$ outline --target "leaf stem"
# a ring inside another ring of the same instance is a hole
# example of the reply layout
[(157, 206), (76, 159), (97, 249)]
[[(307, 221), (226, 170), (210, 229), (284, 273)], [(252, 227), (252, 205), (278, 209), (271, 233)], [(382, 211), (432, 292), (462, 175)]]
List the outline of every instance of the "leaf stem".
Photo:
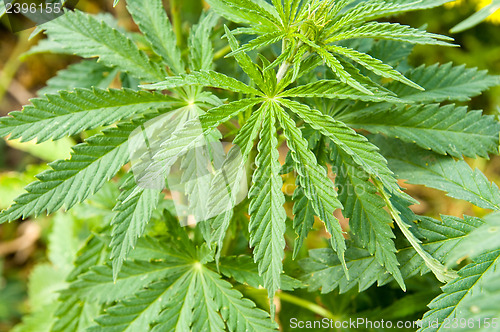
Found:
[(283, 78), (286, 74), (291, 65), (288, 61), (285, 61), (280, 67), (277, 74), (277, 82), (279, 83)]
[(17, 72), (22, 63), (20, 59), (20, 55), (29, 49), (32, 43), (29, 40), (30, 30), (26, 30), (19, 34), (19, 38), (17, 44), (13, 50), (3, 68), (0, 72), (0, 100), (2, 100)]
[(306, 309), (318, 315), (337, 321), (341, 318), (336, 316), (330, 311), (316, 304), (288, 293), (282, 292), (277, 292), (275, 295), (283, 301), (294, 304), (298, 306)]
[(178, 47), (182, 49), (183, 47), (182, 21), (180, 0), (170, 0), (170, 9), (171, 11), (173, 24), (174, 32), (176, 36), (176, 43)]
[(216, 60), (217, 60), (223, 57), (231, 51), (231, 47), (228, 45), (219, 50), (215, 53), (213, 59)]
[[(281, 65), (279, 69), (276, 78), (277, 76), (277, 83), (279, 83), (283, 78), (286, 74), (291, 65), (288, 61), (289, 60), (285, 60)], [(284, 39), (282, 41), (282, 53), (284, 53), (286, 49), (287, 45), (287, 41), (288, 40)]]

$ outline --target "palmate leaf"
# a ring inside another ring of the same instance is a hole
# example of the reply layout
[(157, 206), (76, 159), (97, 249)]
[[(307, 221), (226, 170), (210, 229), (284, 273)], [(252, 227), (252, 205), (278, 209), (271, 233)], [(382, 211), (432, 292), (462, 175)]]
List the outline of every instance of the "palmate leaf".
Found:
[(106, 314), (96, 318), (96, 325), (89, 329), (89, 331), (100, 331), (104, 330), (115, 331), (146, 331), (150, 330), (150, 324), (158, 318), (158, 315), (162, 308), (169, 299), (170, 294), (174, 285), (172, 282), (176, 280), (177, 275), (172, 275), (161, 281), (153, 283), (143, 290), (138, 291), (133, 297), (129, 297), (121, 301), (116, 305), (111, 307), (106, 310)]
[[(276, 331), (275, 326), (264, 311), (256, 308), (254, 303), (245, 298), (226, 281), (222, 280), (218, 274), (204, 267), (200, 267), (186, 276), (176, 293), (175, 297), (161, 313), (155, 326), (153, 332), (170, 330), (189, 331), (191, 326), (198, 331), (226, 331), (222, 322), (221, 317), (226, 323), (228, 331)], [(202, 325), (210, 324), (210, 328)], [(198, 299), (196, 304), (192, 301)]]
[(203, 272), (206, 277), (207, 287), (214, 289), (215, 301), (219, 309), (222, 308), (221, 315), (230, 331), (253, 331), (257, 332), (264, 331), (276, 331), (276, 323), (272, 321), (267, 313), (259, 309), (255, 308), (255, 304), (251, 301), (242, 297), (240, 292), (231, 288), (231, 284), (223, 280), (215, 272), (205, 269)]
[(67, 210), (74, 205), (81, 202), (101, 188), (105, 182), (111, 179), (129, 159), (128, 148), (128, 139), (133, 130), (148, 120), (145, 116), (132, 122), (119, 124), (114, 128), (107, 129), (102, 133), (89, 138), (85, 142), (74, 147), (71, 159), (57, 161), (50, 164), (52, 169), (38, 175), (38, 180), (25, 188), (27, 192), (16, 199), (15, 204), (0, 214), (0, 223), (16, 220), (21, 217), (37, 216), (45, 211), (49, 214), (57, 210), (64, 205)]
[(176, 45), (176, 37), (171, 24), (167, 16), (161, 0), (151, 0), (146, 2), (135, 0), (127, 0), (127, 7), (135, 22), (139, 27), (141, 31), (149, 42), (155, 53), (161, 57), (164, 63), (176, 74), (181, 74), (185, 72), (185, 65), (180, 52)]
[[(358, 285), (359, 293), (365, 290), (377, 282), (379, 287), (395, 279), (391, 275), (386, 273), (385, 268), (367, 250), (351, 246), (346, 252), (346, 259), (350, 274), (350, 280), (345, 278), (341, 263), (331, 249), (314, 249), (309, 251), (310, 257), (299, 262), (305, 273), (300, 279), (307, 285), (309, 291), (321, 290), (322, 293), (328, 293), (338, 288), (340, 293), (344, 293)], [(462, 219), (450, 216), (441, 216), (443, 221), (427, 217), (419, 217), (416, 227), (419, 233), (425, 238), (422, 247), (434, 257), (445, 263), (451, 250), (465, 240), (468, 234), (484, 223), (480, 219), (466, 216)], [(399, 248), (396, 255), (400, 265), (401, 274), (404, 280), (408, 279), (418, 274), (422, 275), (430, 271), (422, 258), (410, 244)]]
[(250, 199), (249, 212), (251, 217), (249, 225), (250, 239), (250, 245), (254, 247), (254, 260), (259, 266), (259, 273), (263, 275), (264, 286), (268, 291), (269, 297), (273, 298), (276, 290), (280, 289), (280, 276), (283, 271), (283, 265), (285, 242), (284, 235), (286, 228), (285, 224), (286, 212), (284, 208), (285, 198), (282, 189), (283, 182), (279, 173), (281, 167), (278, 159), (279, 155), (277, 144), (274, 107), (270, 103), (265, 103), (262, 110), (264, 119), (262, 125), (258, 147), (259, 154), (256, 159), (257, 168), (253, 175), (253, 184), (248, 195)]
[(500, 191), (497, 185), (489, 181), (482, 172), (477, 169), (473, 170), (465, 161), (456, 161), (448, 157), (430, 153), (415, 146), (410, 144), (401, 143), (395, 140), (389, 140), (378, 137), (374, 142), (380, 147), (382, 152), (387, 158), (391, 169), (396, 173), (398, 178), (404, 179), (413, 184), (418, 184), (444, 191), (448, 196), (468, 201), (479, 207), (496, 210), (500, 210)]
[[(333, 248), (337, 253), (341, 261), (345, 265), (344, 258), (344, 254), (346, 247), (342, 229), (338, 221), (332, 214), (336, 209), (341, 207), (341, 203), (337, 200), (337, 194), (333, 183), (328, 177), (325, 169), (317, 163), (316, 157), (308, 148), (308, 143), (302, 136), (300, 131), (286, 112), (280, 106), (276, 105), (276, 112), (281, 125), (293, 158), (300, 183), (306, 197), (312, 202), (315, 213), (325, 224), (327, 231), (332, 235), (330, 242)], [(347, 269), (344, 265), (346, 274), (347, 276)]]
[[(72, 285), (76, 295), (84, 298), (88, 297), (88, 290), (92, 295), (96, 291), (100, 290), (113, 295), (96, 299), (108, 301), (116, 297), (118, 301), (107, 308), (103, 314), (96, 319), (97, 324), (90, 330), (95, 331), (105, 330), (118, 331), (165, 331), (178, 330), (185, 331), (194, 330), (225, 331), (226, 324), (229, 331), (275, 331), (274, 325), (266, 312), (256, 308), (254, 303), (246, 299), (219, 275), (204, 265), (211, 255), (200, 247), (194, 257), (187, 252), (192, 252), (191, 248), (184, 251), (175, 249), (179, 247), (193, 247), (189, 240), (179, 240), (173, 233), (168, 244), (147, 240), (138, 247), (146, 256), (150, 256), (149, 250), (156, 250), (158, 243), (162, 249), (153, 255), (158, 258), (150, 262), (126, 262), (123, 268), (130, 273), (125, 274), (121, 273), (117, 283), (126, 282), (130, 288), (127, 296), (113, 285), (109, 269), (104, 266), (95, 269), (80, 278), (78, 282)], [(151, 273), (158, 276), (156, 271), (161, 268), (170, 270), (157, 280)], [(141, 275), (141, 271), (144, 272), (141, 279), (136, 278)], [(139, 287), (143, 283), (145, 288)], [(184, 231), (176, 226), (179, 231)]]
[(69, 289), (79, 298), (88, 301), (93, 301), (99, 303), (108, 303), (121, 300), (137, 292), (151, 283), (162, 279), (169, 275), (173, 275), (184, 272), (189, 266), (189, 261), (184, 257), (168, 257), (166, 261), (165, 259), (151, 262), (139, 260), (129, 260), (125, 261), (118, 276), (114, 282), (112, 266), (107, 265), (93, 266), (89, 271), (80, 276), (76, 281), (71, 284)]
[(138, 238), (143, 235), (145, 228), (151, 217), (159, 202), (159, 195), (158, 191), (145, 188), (139, 191), (135, 191), (136, 185), (131, 178), (128, 185), (127, 183), (125, 190), (118, 199), (118, 202), (114, 209), (117, 213), (111, 222), (113, 227), (111, 243), (110, 242), (113, 273), (113, 278), (116, 279), (123, 263), (130, 251), (134, 248)]
[(336, 146), (352, 158), (355, 163), (363, 168), (369, 175), (379, 178), (386, 187), (394, 193), (400, 192), (399, 188), (393, 175), (391, 170), (387, 167), (387, 163), (382, 155), (378, 152), (378, 148), (372, 144), (363, 136), (357, 133), (343, 123), (335, 120), (331, 117), (311, 108), (304, 104), (288, 100), (280, 99), (280, 103), (295, 113), (311, 126), (312, 128), (321, 132), (321, 134), (331, 139)]
[(0, 118), (0, 136), (6, 136), (10, 134), (11, 139), (20, 138), (22, 142), (34, 139), (41, 142), (51, 139), (55, 140), (67, 136), (71, 136), (86, 130), (108, 125), (131, 116), (137, 113), (144, 113), (149, 109), (168, 108), (176, 103), (176, 99), (157, 93), (138, 92), (127, 89), (120, 90), (84, 89), (77, 89), (71, 92), (62, 91), (54, 95), (47, 95), (43, 98), (31, 99), (32, 105), (25, 106), (21, 112), (11, 112), (9, 117)]
[[(500, 263), (500, 250), (495, 250), (483, 254), (475, 259), (474, 262), (466, 266), (459, 271), (459, 277), (442, 288), (444, 293), (436, 297), (428, 306), (432, 309), (425, 314), (422, 320), (422, 328), (418, 331), (440, 331), (445, 330), (442, 324), (446, 318), (450, 319), (457, 318), (481, 318), (490, 317), (487, 307), (496, 302), (490, 300), (498, 300), (498, 292), (495, 297), (490, 294), (484, 294), (484, 288), (493, 283), (498, 282)], [(428, 323), (438, 320), (438, 327), (436, 328)]]
[(76, 88), (94, 88), (107, 89), (116, 76), (117, 70), (109, 68), (106, 66), (93, 60), (84, 60), (84, 61), (68, 66), (67, 68), (58, 72), (56, 76), (47, 81), (47, 86), (39, 90), (37, 94), (40, 96), (47, 94), (54, 94), (63, 90), (70, 90)]
[(386, 205), (382, 198), (377, 193), (377, 189), (369, 180), (369, 175), (364, 172), (359, 166), (354, 163), (351, 157), (344, 152), (334, 147), (333, 146), (331, 158), (337, 170), (338, 182), (343, 185), (339, 189), (339, 199), (344, 207), (342, 212), (345, 217), (349, 218), (349, 225), (352, 231), (363, 247), (367, 248), (370, 254), (375, 256), (376, 260), (385, 267), (398, 283), (404, 291), (406, 287), (399, 268), (399, 263), (396, 257), (396, 250), (393, 239), (395, 238), (390, 225), (393, 223), (391, 216), (383, 209)]
[(229, 91), (260, 95), (261, 93), (257, 90), (248, 86), (245, 84), (235, 79), (214, 71), (209, 71), (203, 70), (201, 71), (194, 71), (189, 74), (185, 75), (169, 77), (161, 82), (142, 86), (144, 88), (152, 90), (167, 90), (180, 87), (193, 85), (217, 88), (225, 89)]
[(114, 29), (103, 21), (99, 21), (91, 15), (85, 14), (79, 11), (67, 11), (65, 14), (57, 18), (42, 25), (51, 40), (59, 43), (66, 49), (74, 54), (87, 58), (99, 57), (99, 61), (110, 67), (116, 67), (123, 71), (128, 73), (137, 78), (147, 82), (158, 81), (167, 76), (165, 70), (160, 66), (149, 59), (144, 52), (140, 51), (136, 45), (122, 33)]
[(352, 127), (365, 129), (373, 133), (380, 133), (397, 138), (409, 143), (415, 143), (425, 149), (429, 149), (440, 154), (448, 154), (459, 159), (463, 156), (475, 158), (476, 156), (488, 158), (488, 153), (498, 153), (500, 125), (492, 116), (482, 116), (480, 111), (467, 112), (467, 108), (450, 105), (440, 106), (435, 104), (407, 107), (403, 106), (373, 110), (362, 110), (346, 114), (341, 118)]

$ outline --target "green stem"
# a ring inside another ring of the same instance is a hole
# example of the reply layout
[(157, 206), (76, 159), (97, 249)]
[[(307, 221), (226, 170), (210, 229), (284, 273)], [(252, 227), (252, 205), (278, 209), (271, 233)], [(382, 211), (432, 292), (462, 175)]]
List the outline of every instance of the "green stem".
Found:
[[(281, 65), (278, 71), (277, 76), (277, 82), (279, 83), (283, 78), (286, 74), (291, 65), (288, 61), (289, 60), (285, 60)], [(282, 41), (282, 55), (285, 51), (287, 46), (287, 41), (288, 40), (284, 39)]]
[(214, 60), (217, 60), (223, 57), (228, 54), (231, 50), (231, 47), (228, 45), (218, 51), (214, 54)]
[(179, 0), (170, 0), (170, 8), (172, 17), (174, 33), (175, 33), (177, 41), (177, 46), (181, 49), (183, 49), (183, 43), (184, 45), (182, 30), (182, 24), (181, 5), (181, 1)]
[(9, 87), (11, 82), (14, 78), (17, 71), (21, 65), (20, 55), (29, 49), (32, 43), (27, 39), (32, 32), (28, 30), (24, 30), (19, 36), (19, 39), (17, 44), (10, 55), (1, 72), (0, 73), (0, 100), (2, 100)]
[(407, 239), (415, 250), (424, 261), (426, 265), (435, 275), (438, 280), (444, 283), (446, 283), (458, 277), (458, 274), (453, 270), (448, 269), (426, 251), (425, 251), (421, 245), (421, 241), (410, 231), (409, 227), (401, 218), (399, 211), (394, 206), (390, 200), (390, 196), (385, 190), (383, 184), (377, 179), (373, 179), (373, 181), (386, 204), (390, 213), (403, 234)]
[(277, 76), (277, 81), (278, 83), (283, 79), (291, 65), (288, 61), (284, 61), (286, 62), (283, 62), (278, 71)]
[(330, 311), (316, 304), (285, 292), (277, 292), (275, 295), (283, 301), (294, 304), (298, 306), (306, 309), (320, 316), (325, 317), (331, 319), (335, 321), (340, 321), (341, 317), (336, 316)]

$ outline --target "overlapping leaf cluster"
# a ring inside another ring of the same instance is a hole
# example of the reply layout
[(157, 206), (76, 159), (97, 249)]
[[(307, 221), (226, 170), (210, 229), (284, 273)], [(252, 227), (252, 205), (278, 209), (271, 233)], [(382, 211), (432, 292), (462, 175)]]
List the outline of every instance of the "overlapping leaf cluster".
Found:
[[(112, 26), (107, 19), (74, 11), (42, 26), (49, 39), (37, 46), (39, 51), (51, 47), (88, 59), (61, 72), (32, 104), (0, 120), (0, 135), (23, 140), (55, 140), (93, 129), (110, 127), (74, 147), (71, 159), (53, 162), (12, 206), (0, 214), (0, 223), (70, 208), (97, 192), (128, 163), (127, 140), (134, 130), (168, 112), (197, 112), (205, 135), (212, 135), (220, 125), (240, 119), (233, 141), (244, 163), (256, 160), (248, 199), (243, 205), (250, 216), (247, 227), (254, 258), (222, 256), (227, 230), (244, 212), (229, 206), (224, 212), (200, 224), (196, 229), (207, 243), (199, 245), (187, 238), (186, 232), (170, 222), (168, 238), (141, 238), (153, 213), (164, 210), (164, 194), (137, 186), (133, 177), (126, 178), (110, 226), (85, 244), (68, 279), (68, 289), (62, 292), (53, 330), (79, 331), (93, 324), (84, 317), (96, 317), (94, 330), (139, 330), (254, 331), (273, 330), (276, 326), (262, 310), (236, 290), (222, 276), (253, 286), (264, 285), (271, 300), (279, 289), (293, 289), (299, 283), (283, 274), (287, 217), (282, 175), (294, 171), (297, 183), (293, 197), (294, 259), (317, 218), (325, 224), (331, 249), (310, 250), (310, 257), (301, 261), (303, 285), (310, 290), (345, 292), (358, 284), (361, 292), (377, 281), (380, 286), (394, 279), (405, 290), (405, 279), (431, 270), (441, 282), (450, 282), (423, 321), (451, 316), (466, 306), (476, 289), (463, 281), (470, 277), (486, 280), (498, 260), (498, 247), (492, 246), (456, 274), (447, 258), (485, 223), (480, 218), (443, 216), (441, 221), (415, 215), (407, 206), (416, 202), (398, 186), (397, 178), (445, 191), (450, 195), (487, 209), (500, 210), (500, 190), (479, 171), (471, 169), (462, 157), (487, 157), (498, 152), (500, 125), (494, 118), (452, 103), (466, 101), (492, 86), (500, 84), (500, 79), (484, 72), (450, 64), (427, 66), (401, 71), (413, 44), (450, 46), (453, 39), (395, 23), (381, 22), (383, 17), (440, 5), (447, 1), (349, 0), (234, 0), (207, 0), (211, 8), (190, 31), (188, 56), (176, 47), (176, 36), (160, 0), (142, 1), (128, 0), (127, 7), (141, 31), (152, 57), (139, 48), (131, 35)], [(235, 61), (247, 77), (241, 80), (214, 70), (211, 35), (220, 20), (217, 14), (242, 26), (226, 23), (222, 32), (231, 50), (225, 61)], [(197, 140), (186, 131), (171, 138), (175, 142), (158, 153), (189, 155), (189, 144), (180, 143)], [(279, 164), (279, 145), (284, 139), (289, 150), (286, 165)], [(350, 230), (343, 229), (334, 214), (338, 208), (349, 221)], [(227, 204), (215, 188), (208, 194), (216, 204)], [(397, 248), (392, 223), (401, 230), (403, 247)], [(118, 73), (123, 89), (106, 89)], [(246, 175), (244, 171), (229, 175), (235, 184)], [(458, 299), (446, 294), (460, 291), (467, 294)], [(227, 174), (217, 173), (214, 181), (222, 180)], [(236, 38), (248, 34), (243, 45)], [(271, 53), (277, 44), (282, 52)], [(335, 182), (328, 173), (334, 170)], [(439, 310), (445, 305), (451, 312)]]

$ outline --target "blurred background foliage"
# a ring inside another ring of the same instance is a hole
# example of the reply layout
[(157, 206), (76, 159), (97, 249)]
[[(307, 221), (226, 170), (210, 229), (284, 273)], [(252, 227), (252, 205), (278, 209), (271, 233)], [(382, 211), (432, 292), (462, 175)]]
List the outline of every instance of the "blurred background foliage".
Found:
[[(9, 331), (25, 313), (44, 306), (56, 290), (64, 287), (64, 280), (73, 255), (82, 241), (88, 236), (95, 225), (102, 224), (101, 218), (109, 218), (119, 186), (111, 184), (87, 202), (68, 213), (59, 213), (54, 216), (16, 223), (0, 225), (0, 331)], [(25, 53), (41, 39), (42, 35), (29, 39), (32, 29), (16, 33), (10, 32), (5, 24), (0, 23), (0, 116), (19, 109), (31, 98), (36, 97), (38, 90), (60, 70), (78, 61), (77, 57), (44, 53), (29, 56)], [(355, 290), (341, 296), (336, 293), (325, 295), (303, 293), (304, 298), (308, 297), (328, 308), (335, 318), (347, 314), (368, 317), (378, 315), (388, 319), (417, 318), (425, 309), (426, 304), (437, 294), (439, 285), (429, 276), (408, 283), (408, 296), (402, 297), (401, 291), (388, 285), (382, 288), (372, 287), (366, 292), (359, 294)], [(65, 159), (69, 154), (71, 146), (86, 138), (79, 136), (37, 145), (30, 143), (21, 145), (15, 141), (0, 140), (0, 209), (7, 208), (15, 197), (22, 193), (25, 186), (34, 180), (34, 176), (47, 168), (46, 163), (58, 159)], [(411, 66), (427, 64), (452, 62), (487, 70), (493, 74), (500, 74), (500, 10), (492, 15), (484, 22), (468, 30), (452, 35), (460, 47), (450, 48), (428, 46), (416, 47), (410, 59)], [(437, 9), (407, 14), (392, 20), (417, 27), (426, 25), (429, 32), (451, 35), (449, 30), (481, 8), (489, 4), (491, 0), (459, 0)], [(422, 203), (413, 207), (417, 213), (436, 217), (441, 213), (460, 217), (464, 214), (483, 216), (486, 212), (433, 190), (405, 185)], [(121, 1), (116, 8), (112, 7), (112, 0), (80, 0), (76, 8), (91, 13), (108, 12), (117, 17), (120, 26), (137, 31), (125, 8), (125, 1)], [(298, 300), (282, 301), (279, 319), (285, 322), (290, 317), (300, 317), (305, 320), (314, 318), (322, 308), (303, 309), (304, 304), (293, 302)], [(487, 93), (472, 100), (470, 104), (471, 109), (482, 109), (485, 113), (498, 115), (500, 103), (500, 87), (496, 87)], [(186, 29), (196, 21), (205, 5), (202, 0), (182, 0), (181, 11)], [(472, 166), (479, 168), (493, 181), (500, 183), (500, 157), (495, 157), (490, 160), (469, 160)], [(257, 302), (266, 296), (255, 290), (256, 294), (245, 294)], [(309, 235), (308, 243), (314, 248), (319, 231)], [(33, 331), (45, 330), (34, 321), (24, 325), (36, 327)], [(423, 285), (427, 291), (412, 294), (412, 288), (421, 289)], [(60, 238), (52, 244), (47, 240), (52, 237)], [(33, 293), (30, 302), (27, 293)], [(170, 4), (165, 1), (166, 9)]]

